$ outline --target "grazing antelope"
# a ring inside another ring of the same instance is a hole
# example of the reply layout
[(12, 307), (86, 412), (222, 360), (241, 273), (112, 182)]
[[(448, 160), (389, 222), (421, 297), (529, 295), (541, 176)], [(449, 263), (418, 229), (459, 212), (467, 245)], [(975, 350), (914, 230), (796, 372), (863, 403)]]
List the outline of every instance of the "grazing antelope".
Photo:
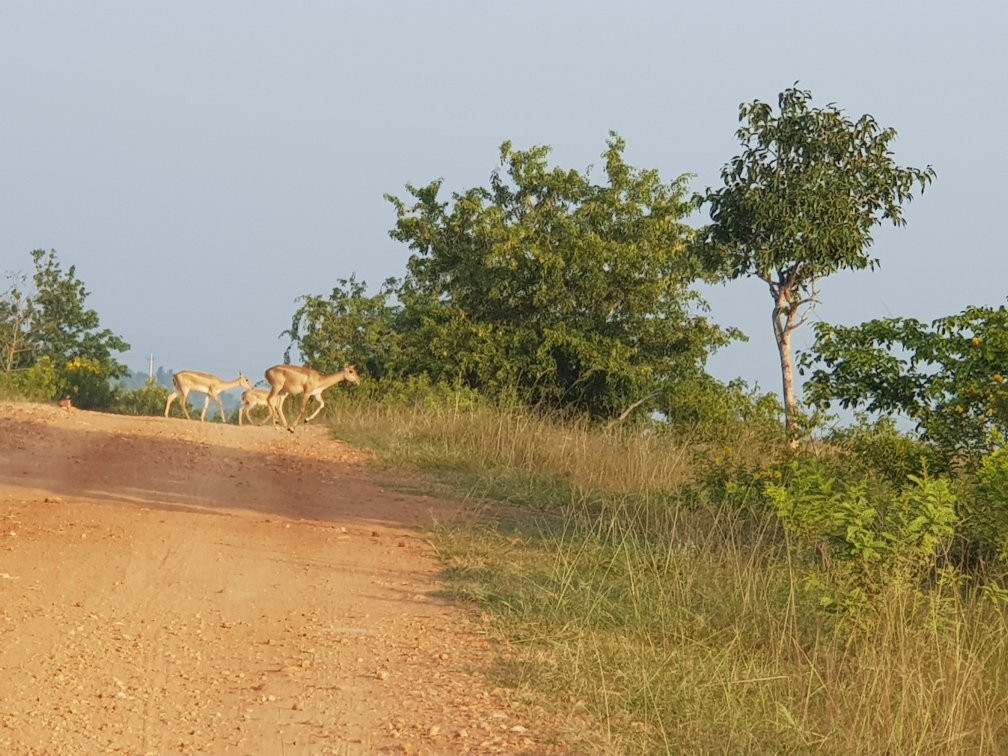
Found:
[[(267, 400), (271, 409), (275, 425), (278, 417), (291, 432), (299, 424), (308, 406), (310, 399), (314, 397), (320, 406), (304, 421), (308, 422), (318, 415), (324, 406), (322, 392), (333, 385), (345, 381), (359, 385), (361, 378), (355, 366), (349, 365), (343, 370), (333, 374), (325, 374), (307, 367), (288, 365), (277, 365), (265, 371), (265, 376), (271, 387)], [(305, 398), (297, 418), (292, 426), (288, 425), (282, 410), (283, 399), (290, 394), (304, 394)]]
[(222, 422), (226, 422), (226, 415), (220, 397), (220, 392), (241, 386), (247, 389), (253, 388), (250, 382), (242, 373), (235, 380), (226, 381), (214, 375), (196, 371), (180, 371), (173, 374), (173, 381), (176, 389), (168, 396), (164, 413), (167, 418), (173, 401), (180, 397), (183, 410), (187, 419), (191, 419), (188, 409), (188, 395), (192, 390), (206, 394), (200, 421), (204, 421), (206, 413), (211, 397), (217, 402), (220, 412)]
[[(252, 388), (244, 391), (242, 395), (242, 405), (239, 409), (238, 416), (238, 422), (241, 427), (243, 415), (251, 424), (252, 420), (250, 414), (252, 408), (262, 405), (268, 408), (269, 412), (259, 425), (263, 425), (271, 418), (273, 414), (268, 401), (269, 390)], [(280, 398), (281, 406), (286, 396), (285, 395)]]

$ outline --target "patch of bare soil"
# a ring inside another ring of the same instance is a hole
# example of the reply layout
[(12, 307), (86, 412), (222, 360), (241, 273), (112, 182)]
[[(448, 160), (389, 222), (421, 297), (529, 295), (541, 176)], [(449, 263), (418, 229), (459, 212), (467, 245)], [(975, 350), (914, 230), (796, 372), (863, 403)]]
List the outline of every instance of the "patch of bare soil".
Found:
[(491, 659), (488, 645), (460, 608), (438, 597), (438, 565), (422, 529), (457, 515), (450, 503), (383, 489), (359, 453), (329, 439), (323, 428), (305, 426), (294, 435), (269, 427), (238, 427), (173, 419), (124, 417), (32, 404), (0, 403), (0, 752), (66, 754), (183, 752), (297, 754), (528, 752), (554, 751), (524, 712), (478, 673)]

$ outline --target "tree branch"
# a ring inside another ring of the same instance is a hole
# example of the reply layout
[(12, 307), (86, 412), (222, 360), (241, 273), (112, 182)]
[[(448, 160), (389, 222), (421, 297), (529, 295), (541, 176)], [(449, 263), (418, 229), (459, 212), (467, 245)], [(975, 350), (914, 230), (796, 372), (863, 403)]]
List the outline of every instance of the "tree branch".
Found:
[(610, 421), (606, 426), (606, 431), (621, 423), (638, 407), (650, 399), (658, 395), (659, 391), (655, 390), (640, 399), (630, 405), (616, 418)]

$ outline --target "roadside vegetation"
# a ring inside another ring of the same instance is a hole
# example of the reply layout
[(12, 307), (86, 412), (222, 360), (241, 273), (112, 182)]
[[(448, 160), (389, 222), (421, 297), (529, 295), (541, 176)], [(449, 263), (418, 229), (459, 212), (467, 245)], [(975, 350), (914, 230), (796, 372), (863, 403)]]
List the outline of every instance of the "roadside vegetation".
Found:
[(569, 735), (590, 749), (618, 752), (760, 752), (893, 753), (1000, 752), (1008, 741), (1008, 586), (1003, 558), (1008, 517), (1008, 456), (996, 450), (972, 470), (938, 475), (927, 467), (935, 449), (898, 433), (889, 423), (865, 424), (792, 452), (779, 420), (733, 393), (741, 412), (712, 435), (690, 426), (639, 425), (606, 430), (585, 423), (558, 421), (517, 408), (484, 406), (465, 396), (431, 396), (408, 402), (347, 397), (335, 403), (328, 418), (339, 438), (375, 449), (383, 463), (407, 467), (471, 503), (472, 521), (443, 527), (434, 539), (445, 562), (448, 591), (484, 614), (501, 651), (495, 679), (576, 724)]
[[(487, 184), (444, 194), (442, 179), (387, 197), (396, 218), (389, 234), (409, 250), (404, 273), (373, 290), (351, 275), (324, 294), (303, 295), (290, 321), (287, 357), (331, 374), (352, 363), (367, 377), (359, 386), (331, 391), (325, 417), (336, 435), (470, 503), (471, 517), (436, 534), (451, 594), (483, 613), (501, 651), (497, 679), (572, 722), (571, 741), (597, 752), (1001, 753), (1008, 745), (1008, 310), (974, 305), (927, 323), (899, 316), (851, 326), (817, 323), (813, 347), (795, 356), (791, 336), (808, 318), (822, 278), (841, 270), (874, 269), (873, 230), (882, 223), (904, 224), (903, 207), (936, 178), (934, 169), (897, 165), (891, 147), (897, 133), (866, 115), (850, 120), (838, 107), (813, 108), (811, 93), (795, 88), (781, 92), (776, 106), (756, 101), (739, 106), (741, 154), (724, 165), (722, 188), (691, 194), (686, 173), (671, 180), (626, 162), (623, 138), (610, 133), (598, 172), (552, 167), (547, 146), (520, 150), (505, 141)], [(128, 392), (115, 385), (126, 370), (112, 355), (129, 347), (99, 324), (72, 267), (64, 274), (54, 254), (35, 251), (34, 287), (15, 275), (0, 302), (0, 395), (46, 401), (69, 394), (77, 406), (140, 414), (161, 414), (168, 390), (152, 384)], [(708, 356), (745, 334), (717, 321), (695, 289), (699, 281), (729, 281), (743, 275), (763, 279), (773, 296), (771, 319), (782, 372), (781, 399), (708, 375)], [(841, 428), (829, 413), (840, 406), (859, 420)], [(686, 220), (707, 209), (712, 223), (695, 229)]]
[(0, 292), (0, 399), (45, 402), (68, 397), (75, 407), (137, 415), (156, 415), (163, 411), (168, 391), (151, 380), (146, 385), (131, 389), (126, 389), (121, 381), (130, 373), (115, 355), (129, 349), (129, 345), (109, 329), (101, 327), (99, 314), (85, 304), (89, 293), (72, 265), (64, 270), (56, 252), (39, 249), (30, 252), (35, 271), (30, 279), (25, 274), (6, 272), (6, 289)]

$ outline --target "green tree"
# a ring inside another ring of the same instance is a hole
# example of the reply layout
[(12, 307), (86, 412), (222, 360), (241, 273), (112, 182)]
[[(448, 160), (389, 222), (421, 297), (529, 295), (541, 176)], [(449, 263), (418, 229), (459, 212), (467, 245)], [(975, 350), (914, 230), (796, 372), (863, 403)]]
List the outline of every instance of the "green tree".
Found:
[(401, 308), (392, 304), (399, 282), (393, 278), (387, 279), (377, 294), (368, 296), (365, 283), (352, 276), (348, 279), (340, 279), (328, 297), (308, 295), (299, 298), (300, 305), (293, 315), (290, 328), (280, 335), (289, 337), (290, 344), (285, 352), (285, 360), (290, 361), (292, 348), (296, 348), (305, 362), (324, 372), (333, 373), (353, 363), (373, 378), (380, 379), (396, 369), (400, 337), (395, 323)]
[(135, 415), (160, 416), (163, 412), (169, 392), (164, 386), (158, 385), (155, 378), (151, 377), (147, 379), (143, 386), (130, 390), (121, 390), (117, 392), (111, 407), (112, 411), (120, 414)]
[(70, 266), (64, 273), (53, 249), (48, 252), (38, 249), (31, 252), (35, 267), (31, 317), (28, 322), (28, 341), (33, 362), (46, 356), (57, 365), (66, 365), (76, 359), (84, 359), (96, 363), (106, 378), (123, 377), (128, 374), (126, 367), (113, 358), (113, 352), (125, 352), (130, 346), (110, 330), (101, 328), (97, 311), (86, 307), (85, 301), (89, 293), (76, 275), (76, 266)]
[(914, 421), (921, 436), (950, 456), (978, 457), (994, 448), (994, 437), (1008, 437), (1008, 310), (1003, 305), (998, 308), (970, 307), (958, 314), (934, 320), (929, 324), (906, 318), (877, 319), (851, 328), (821, 323), (815, 325), (816, 340), (812, 348), (799, 356), (800, 369), (812, 372), (805, 388), (809, 401), (824, 405), (834, 401), (844, 408), (855, 408), (883, 414), (901, 413)]
[(707, 190), (703, 198), (710, 208), (711, 223), (706, 229), (700, 249), (709, 272), (729, 277), (756, 276), (767, 284), (773, 301), (772, 324), (779, 353), (787, 428), (793, 434), (797, 417), (792, 333), (806, 321), (817, 299), (817, 284), (822, 278), (840, 270), (874, 268), (879, 261), (868, 254), (874, 227), (885, 220), (904, 225), (903, 205), (912, 199), (915, 184), (922, 190), (935, 178), (934, 169), (898, 166), (889, 148), (897, 133), (894, 128), (881, 128), (870, 114), (852, 122), (838, 107), (813, 108), (811, 92), (792, 87), (779, 94), (777, 114), (771, 105), (758, 100), (740, 105), (737, 135), (744, 149), (722, 169), (723, 188)]
[[(130, 346), (110, 330), (101, 328), (97, 313), (84, 304), (89, 293), (76, 275), (75, 265), (63, 271), (54, 251), (39, 250), (31, 252), (35, 270), (30, 288), (23, 274), (9, 274), (10, 286), (0, 297), (0, 369), (4, 374), (2, 382), (9, 390), (24, 397), (51, 398), (55, 394), (70, 394), (78, 407), (107, 408), (116, 396), (109, 380), (127, 375), (127, 369), (113, 357), (113, 353), (127, 350)], [(33, 379), (39, 386), (30, 386)]]
[(27, 278), (23, 274), (9, 273), (7, 277), (10, 284), (0, 297), (0, 371), (9, 372), (25, 363), (29, 350), (27, 330), (33, 314), (33, 301), (25, 292)]
[(470, 386), (492, 395), (517, 390), (523, 399), (538, 406), (573, 410), (599, 417), (614, 416), (638, 401), (643, 410), (657, 406), (651, 399), (672, 382), (701, 374), (708, 354), (735, 335), (714, 325), (703, 315), (705, 304), (690, 287), (698, 271), (688, 251), (694, 232), (683, 221), (696, 208), (686, 192), (686, 175), (665, 184), (656, 171), (636, 169), (624, 162), (624, 140), (612, 133), (603, 154), (605, 181), (595, 184), (588, 174), (547, 165), (548, 147), (520, 151), (506, 141), (499, 150), (502, 169), (491, 174), (489, 185), (454, 193), (449, 201), (440, 199), (441, 180), (419, 187), (407, 185), (409, 200), (388, 196), (398, 215), (391, 236), (411, 248), (407, 275), (398, 294), (402, 309), (397, 324), (411, 368), (434, 379)]

